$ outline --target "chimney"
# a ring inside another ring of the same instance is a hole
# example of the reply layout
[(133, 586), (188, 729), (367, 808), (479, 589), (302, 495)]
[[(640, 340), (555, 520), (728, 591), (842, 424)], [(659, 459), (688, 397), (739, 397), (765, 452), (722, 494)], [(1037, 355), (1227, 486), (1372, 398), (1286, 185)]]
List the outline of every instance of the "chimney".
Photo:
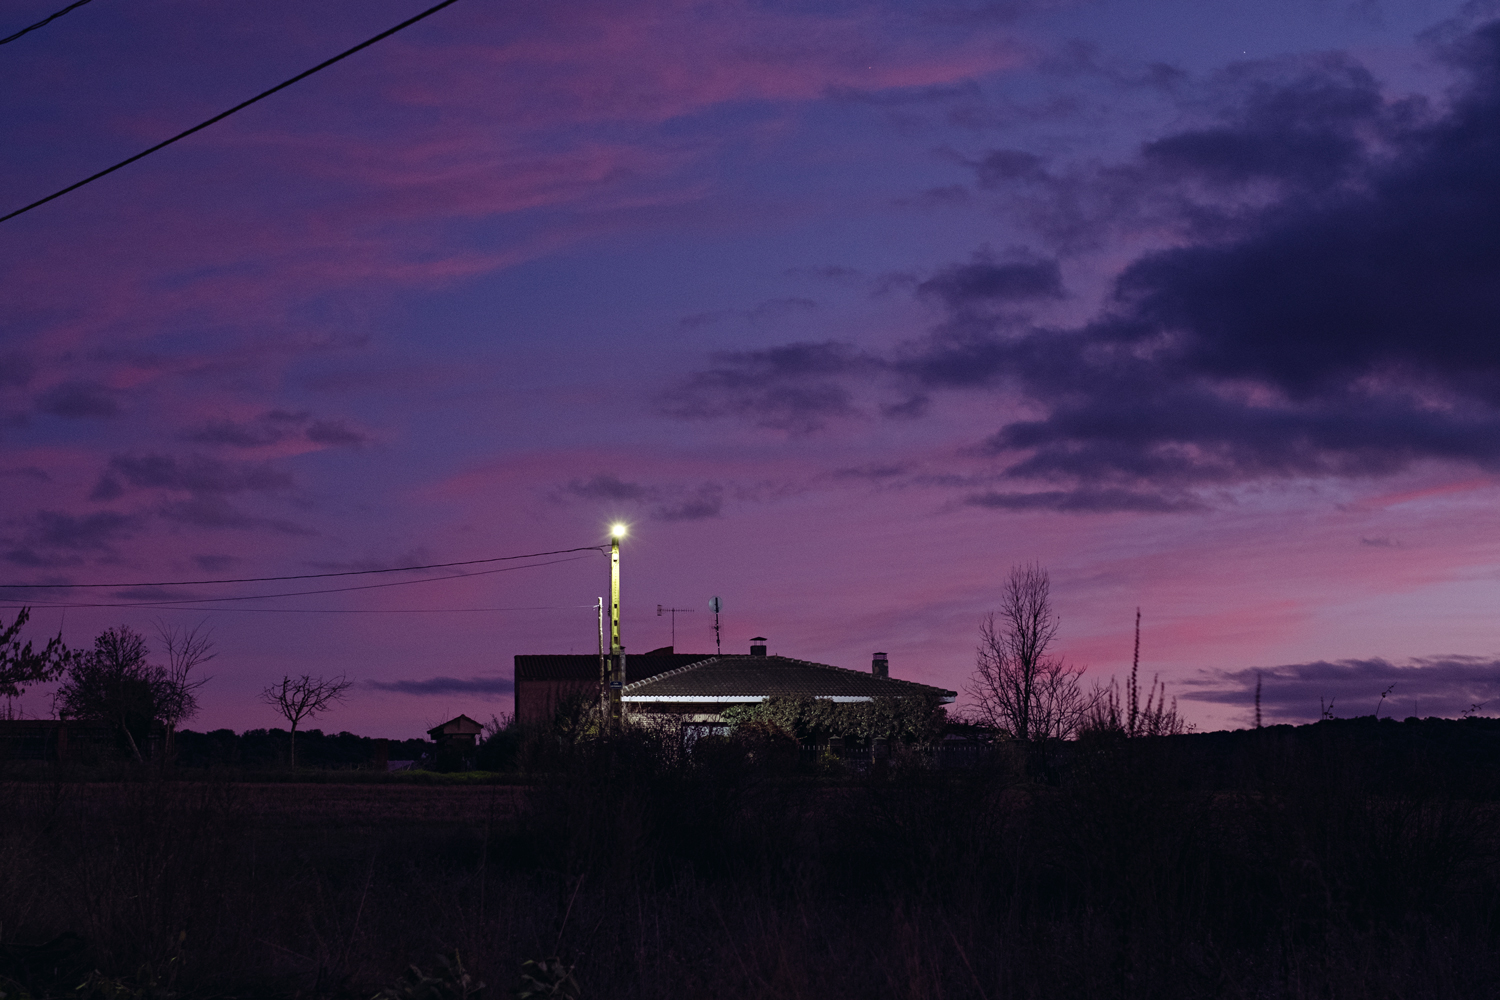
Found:
[(751, 639), (750, 656), (767, 656), (766, 637), (754, 637)]
[(873, 655), (871, 672), (875, 678), (888, 679), (888, 661), (886, 653), (882, 652), (877, 652)]

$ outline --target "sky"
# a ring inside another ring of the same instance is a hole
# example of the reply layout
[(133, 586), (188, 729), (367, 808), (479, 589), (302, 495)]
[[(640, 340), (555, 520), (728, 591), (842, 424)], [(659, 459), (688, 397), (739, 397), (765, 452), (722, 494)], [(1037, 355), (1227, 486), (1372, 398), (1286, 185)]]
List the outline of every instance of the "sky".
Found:
[[(346, 572), (488, 559), (601, 545), (613, 520), (624, 520), (622, 636), (628, 652), (713, 650), (711, 596), (721, 597), (726, 651), (765, 635), (773, 653), (861, 669), (887, 651), (893, 676), (964, 690), (980, 629), (1013, 566), (1035, 561), (1049, 571), (1062, 655), (1093, 685), (1129, 671), (1135, 613), (1142, 611), (1141, 664), (1200, 730), (1251, 725), (1257, 678), (1267, 723), (1354, 716), (1500, 712), (1500, 338), (1500, 5), (1429, 0), (1000, 0), (459, 1), (409, 29), (112, 175), (0, 224), (0, 585), (0, 612), (31, 605), (30, 635), (87, 647), (104, 627), (208, 629), (217, 648), (192, 728), (276, 726), (257, 693), (284, 674), (347, 675), (350, 697), (313, 726), (405, 738), (461, 712), (483, 719), (510, 711), (515, 654), (594, 652), (609, 561), (593, 550), (443, 570), (240, 584), (158, 584)], [(421, 0), (94, 1), (0, 48), (0, 215), (29, 203), (189, 127), (423, 10)], [(57, 0), (16, 0), (5, 7), (0, 38), (63, 7)], [(11, 707), (48, 715), (45, 685)]]

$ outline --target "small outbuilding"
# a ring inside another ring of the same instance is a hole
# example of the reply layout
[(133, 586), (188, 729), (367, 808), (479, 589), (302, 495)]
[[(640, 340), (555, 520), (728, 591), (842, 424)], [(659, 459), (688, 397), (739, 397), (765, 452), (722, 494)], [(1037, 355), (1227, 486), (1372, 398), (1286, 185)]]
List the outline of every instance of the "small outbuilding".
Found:
[(430, 739), (437, 743), (440, 750), (446, 747), (454, 747), (463, 750), (471, 750), (476, 747), (478, 737), (483, 731), (483, 725), (463, 714), (427, 731)]

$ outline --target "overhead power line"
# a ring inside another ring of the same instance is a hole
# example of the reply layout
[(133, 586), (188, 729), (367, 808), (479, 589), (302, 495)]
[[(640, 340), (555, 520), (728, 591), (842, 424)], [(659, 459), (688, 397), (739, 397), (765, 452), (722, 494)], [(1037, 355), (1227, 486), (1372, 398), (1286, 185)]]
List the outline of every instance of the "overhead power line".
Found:
[(604, 551), (606, 546), (592, 545), (559, 550), (552, 550), (535, 553), (432, 564), (294, 575), (285, 575), (254, 578), (232, 578), (180, 581), (72, 584), (0, 584), (0, 590), (21, 589), (116, 589), (179, 586), (195, 586), (219, 584), (284, 581), (392, 573), (448, 568), (504, 562), (589, 551)]
[(0, 217), (0, 222), (4, 222), (84, 186), (197, 132), (370, 46), (408, 27), (457, 2), (457, 0), (443, 0), (437, 4), (409, 19), (368, 39), (337, 55), (231, 108), (86, 178)]
[[(394, 609), (323, 609), (241, 608), (235, 607), (213, 608), (166, 606), (158, 610), (189, 612), (280, 614), (290, 613), (299, 614), (446, 614), (469, 613), (525, 612), (561, 610), (597, 609), (595, 604), (577, 605), (510, 607), (474, 608)], [(113, 607), (127, 605), (59, 604), (44, 603), (23, 606), (54, 608), (96, 607)], [(2, 608), (18, 608), (24, 605), (0, 603)]]
[(25, 35), (46, 25), (79, 7), (91, 2), (91, 0), (75, 0), (77, 1), (39, 21), (9, 36), (0, 39), (0, 46), (14, 41)]
[(349, 587), (320, 589), (307, 591), (197, 598), (183, 598), (172, 600), (86, 603), (82, 602), (29, 602), (29, 606), (46, 607), (169, 607), (198, 606), (223, 602), (270, 599), (287, 597), (372, 590), (497, 574), (576, 561), (584, 557), (577, 556), (571, 559), (563, 559), (512, 567), (504, 567), (469, 573), (458, 573), (441, 576)]

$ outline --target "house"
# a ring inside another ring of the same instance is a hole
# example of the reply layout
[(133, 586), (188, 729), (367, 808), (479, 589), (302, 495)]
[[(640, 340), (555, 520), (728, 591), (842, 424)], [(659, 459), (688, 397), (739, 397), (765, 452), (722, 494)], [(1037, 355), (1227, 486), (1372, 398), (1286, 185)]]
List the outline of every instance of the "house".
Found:
[[(571, 700), (582, 700), (594, 705), (600, 698), (600, 659), (597, 653), (577, 655), (515, 655), (514, 689), (515, 699), (514, 718), (519, 722), (546, 722), (551, 720), (559, 705)], [(639, 654), (626, 655), (626, 681), (643, 680), (712, 657), (710, 653), (692, 654), (676, 653), (671, 645)]]
[(725, 655), (709, 657), (632, 681), (628, 676), (622, 695), (626, 712), (631, 715), (673, 716), (685, 724), (713, 727), (722, 723), (721, 711), (732, 705), (758, 703), (773, 697), (817, 698), (842, 703), (868, 702), (878, 698), (931, 697), (943, 704), (954, 703), (957, 692), (889, 676), (889, 660), (883, 652), (874, 654), (869, 672), (769, 654), (763, 636), (752, 640), (749, 655)]
[(465, 751), (471, 750), (477, 746), (477, 738), (483, 731), (483, 725), (465, 715), (461, 715), (427, 731), (429, 738), (438, 744), (439, 751), (450, 746)]

